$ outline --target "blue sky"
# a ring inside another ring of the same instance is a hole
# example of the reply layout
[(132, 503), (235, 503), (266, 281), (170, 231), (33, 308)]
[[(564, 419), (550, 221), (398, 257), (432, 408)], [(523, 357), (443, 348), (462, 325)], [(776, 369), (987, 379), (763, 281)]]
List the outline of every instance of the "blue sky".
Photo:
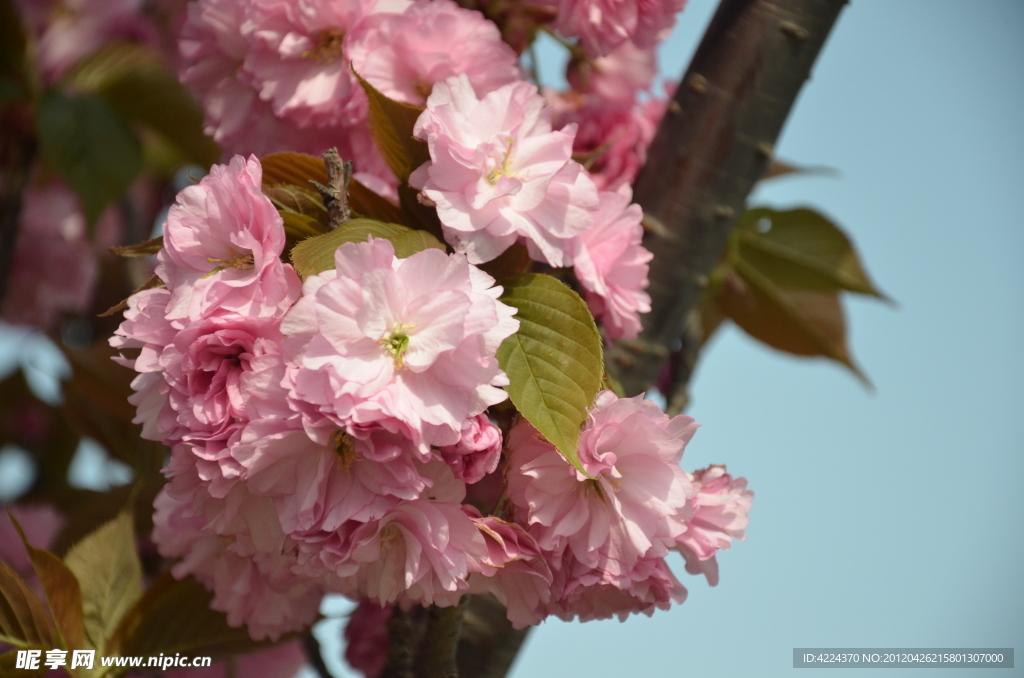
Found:
[[(677, 569), (691, 593), (686, 604), (655, 617), (585, 624), (548, 622), (535, 631), (513, 671), (514, 678), (541, 676), (791, 676), (792, 647), (1024, 647), (1024, 417), (1019, 412), (1024, 404), (1024, 129), (1024, 4), (1006, 1), (862, 0), (845, 8), (782, 134), (777, 155), (797, 163), (836, 167), (840, 177), (786, 178), (766, 185), (753, 196), (751, 204), (813, 205), (836, 219), (854, 239), (871, 274), (898, 306), (852, 297), (847, 304), (853, 352), (877, 388), (870, 393), (842, 369), (822, 361), (791, 358), (755, 343), (735, 328), (724, 332), (705, 352), (692, 387), (692, 413), (703, 425), (683, 459), (687, 470), (724, 461), (757, 492), (747, 539), (719, 557), (723, 580), (715, 589)], [(717, 3), (692, 0), (662, 52), (663, 74), (679, 77)], [(1024, 675), (1020, 667), (998, 675)]]

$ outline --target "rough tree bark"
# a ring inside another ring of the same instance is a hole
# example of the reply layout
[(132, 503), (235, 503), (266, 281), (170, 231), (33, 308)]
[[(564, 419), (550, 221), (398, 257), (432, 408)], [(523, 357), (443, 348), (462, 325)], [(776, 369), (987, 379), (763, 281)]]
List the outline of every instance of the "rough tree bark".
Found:
[[(778, 135), (830, 31), (847, 0), (722, 0), (653, 140), (647, 162), (634, 187), (634, 200), (644, 208), (646, 229), (645, 244), (655, 255), (650, 270), (652, 311), (643, 318), (645, 328), (637, 341), (619, 342), (607, 352), (609, 369), (630, 395), (646, 390), (655, 382), (666, 359), (678, 345), (691, 311), (696, 307), (706, 279), (724, 249), (733, 224), (743, 209), (749, 192), (768, 167)], [(457, 654), (460, 678), (504, 678), (527, 634), (513, 630), (499, 603), (474, 596), (464, 623)], [(681, 377), (688, 380), (695, 354)]]
[(742, 212), (749, 192), (768, 167), (777, 139), (790, 110), (846, 0), (722, 0), (650, 146), (648, 161), (635, 182), (634, 200), (643, 207), (648, 228), (644, 244), (655, 254), (649, 275), (652, 311), (643, 317), (644, 330), (636, 340), (619, 342), (607, 352), (609, 369), (630, 396), (645, 390), (656, 380), (668, 355), (677, 345), (691, 311), (696, 307), (708, 275), (723, 251), (734, 221)]

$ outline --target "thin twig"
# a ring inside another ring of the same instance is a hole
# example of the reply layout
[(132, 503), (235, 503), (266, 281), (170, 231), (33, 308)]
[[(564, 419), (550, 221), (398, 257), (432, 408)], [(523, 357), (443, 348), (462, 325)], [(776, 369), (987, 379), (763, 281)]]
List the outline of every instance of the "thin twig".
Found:
[(348, 201), (348, 187), (351, 180), (353, 169), (353, 162), (342, 160), (336, 148), (331, 148), (323, 154), (324, 160), (329, 181), (327, 186), (315, 181), (310, 181), (321, 195), (328, 213), (329, 228), (333, 230), (351, 218)]

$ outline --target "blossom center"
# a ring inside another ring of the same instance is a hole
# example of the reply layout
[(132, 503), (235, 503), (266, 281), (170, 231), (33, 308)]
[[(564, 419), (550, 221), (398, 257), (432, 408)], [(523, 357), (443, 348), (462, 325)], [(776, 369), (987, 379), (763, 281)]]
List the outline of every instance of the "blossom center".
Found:
[(337, 464), (341, 470), (346, 471), (350, 469), (356, 458), (355, 447), (354, 442), (351, 437), (344, 432), (339, 430), (332, 434), (331, 441), (334, 446), (334, 451), (338, 458)]
[(407, 332), (416, 326), (410, 325), (406, 325), (400, 322), (396, 322), (393, 327), (390, 333), (378, 341), (383, 349), (393, 357), (395, 369), (398, 370), (403, 367), (403, 355), (409, 346), (410, 338)]
[[(254, 255), (250, 251), (249, 253), (240, 255), (233, 257), (219, 258), (207, 258), (208, 262), (218, 264), (210, 273), (210, 275), (224, 269), (248, 270), (254, 267)], [(234, 249), (228, 251), (234, 254)]]
[(390, 523), (382, 529), (380, 533), (380, 543), (382, 551), (388, 551), (396, 544), (394, 543), (401, 539), (401, 531), (394, 523)]
[(508, 145), (501, 158), (500, 163), (496, 161), (494, 166), (486, 177), (487, 182), (492, 186), (496, 184), (501, 177), (513, 177), (517, 176), (512, 167), (511, 155), (514, 143), (514, 138), (506, 138)]
[(320, 33), (316, 39), (316, 44), (314, 48), (303, 53), (301, 57), (323, 64), (331, 63), (342, 57), (342, 47), (345, 35), (343, 30), (336, 28), (330, 28)]

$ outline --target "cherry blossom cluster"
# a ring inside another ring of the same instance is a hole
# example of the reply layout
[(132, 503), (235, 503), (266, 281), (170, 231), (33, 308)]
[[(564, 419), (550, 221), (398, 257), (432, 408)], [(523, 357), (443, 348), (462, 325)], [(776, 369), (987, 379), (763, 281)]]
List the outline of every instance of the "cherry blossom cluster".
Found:
[(163, 555), (179, 559), (173, 573), (194, 575), (214, 592), (214, 606), (258, 638), (275, 637), (311, 623), (324, 592), (341, 593), (377, 606), (455, 605), (465, 593), (492, 593), (508, 607), (509, 618), (517, 627), (537, 623), (549, 615), (594, 619), (664, 608), (686, 595), (663, 561), (669, 550), (681, 551), (695, 567), (713, 573), (715, 552), (742, 537), (752, 494), (718, 466), (689, 476), (678, 467), (682, 451), (697, 426), (686, 416), (669, 419), (650, 401), (600, 393), (580, 436), (578, 471), (521, 416), (501, 428), (488, 417), (507, 397), (495, 352), (519, 328), (514, 309), (498, 300), (502, 289), (465, 254), (426, 249), (400, 260), (384, 238), (340, 245), (332, 268), (302, 280), (282, 258), (286, 247), (282, 217), (261, 191), (262, 169), (257, 158), (236, 157), (181, 193), (169, 214), (156, 273), (165, 286), (136, 292), (112, 343), (136, 372), (133, 401), (145, 436), (171, 447), (167, 485), (156, 501), (154, 540)]
[(520, 79), (517, 54), (501, 40), (497, 27), (478, 12), (465, 10), (451, 0), (295, 0), (200, 0), (190, 5), (181, 40), (182, 78), (202, 99), (206, 115), (206, 130), (228, 154), (287, 150), (317, 153), (337, 146), (345, 157), (354, 159), (359, 178), (383, 193), (394, 191), (394, 180), (370, 139), (366, 95), (353, 74), (357, 73), (392, 99), (422, 105), (435, 82), (459, 73), (465, 74), (482, 93)]
[(523, 79), (516, 55), (492, 21), (449, 0), (201, 0), (190, 4), (182, 35), (183, 79), (203, 100), (207, 129), (227, 152), (319, 151), (334, 145), (356, 164), (357, 178), (388, 200), (400, 185), (371, 139), (371, 104), (364, 85), (420, 114), (411, 132), (430, 156), (407, 179), (422, 209), (434, 210), (446, 245), (399, 257), (391, 240), (373, 237), (337, 246), (329, 269), (300, 275), (292, 265), (282, 215), (262, 191), (263, 169), (256, 156), (235, 155), (179, 194), (168, 215), (155, 274), (162, 285), (134, 293), (112, 343), (135, 373), (133, 402), (145, 437), (169, 446), (168, 483), (157, 499), (153, 540), (179, 576), (193, 575), (214, 593), (214, 606), (257, 638), (274, 638), (312, 623), (324, 593), (339, 593), (362, 602), (348, 631), (350, 661), (370, 676), (381, 671), (391, 609), (455, 605), (467, 594), (492, 594), (506, 606), (511, 623), (520, 628), (554, 616), (589, 620), (664, 610), (687, 594), (664, 560), (672, 552), (683, 554), (687, 571), (717, 583), (716, 552), (743, 538), (753, 494), (721, 465), (686, 474), (679, 462), (698, 425), (689, 416), (668, 417), (651, 401), (600, 392), (589, 410), (572, 463), (509, 403), (498, 350), (521, 326), (488, 265), (514, 247), (579, 290), (608, 340), (636, 338), (651, 301), (645, 291), (651, 254), (642, 245), (642, 213), (629, 190), (666, 102), (642, 96), (654, 77), (653, 47), (679, 7), (677, 2), (562, 2), (554, 26), (590, 54), (570, 66), (571, 93), (544, 92)]

